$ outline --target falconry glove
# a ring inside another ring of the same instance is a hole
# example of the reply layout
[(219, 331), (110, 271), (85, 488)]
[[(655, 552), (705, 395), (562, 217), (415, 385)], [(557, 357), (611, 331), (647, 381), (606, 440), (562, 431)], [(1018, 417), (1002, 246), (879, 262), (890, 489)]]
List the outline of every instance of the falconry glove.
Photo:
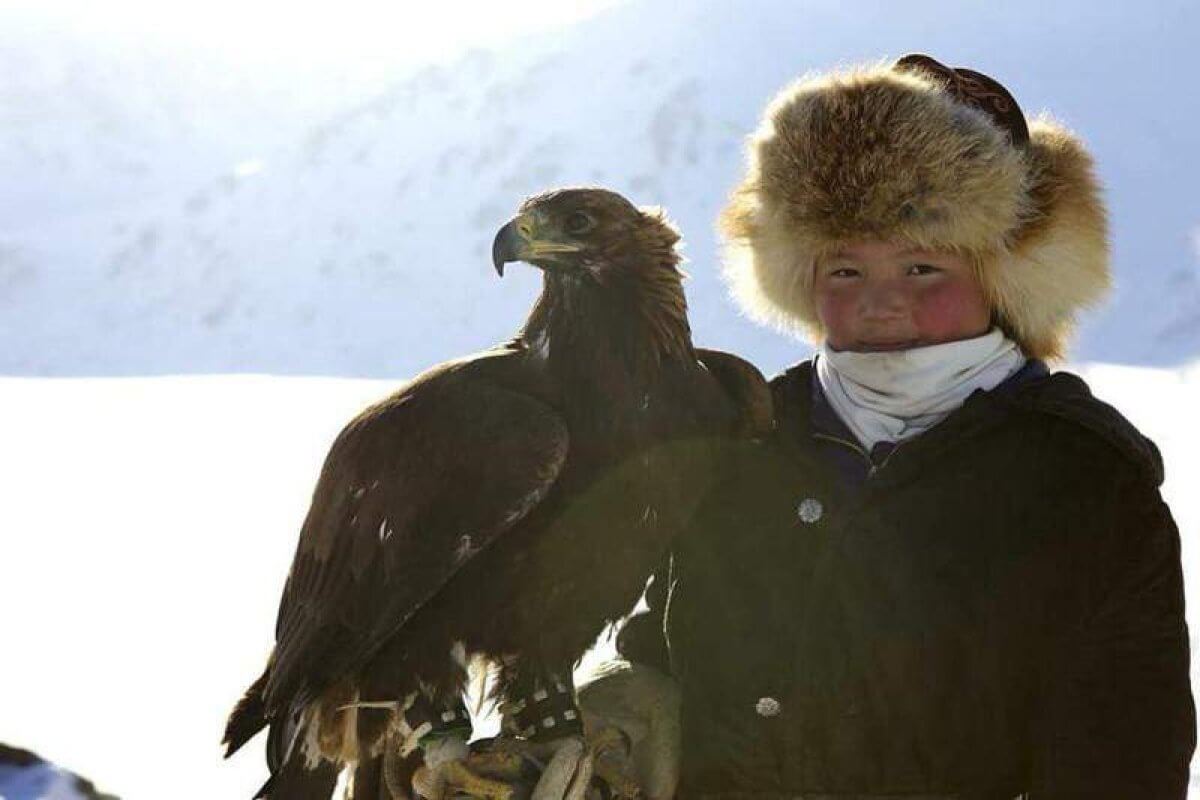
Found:
[[(622, 660), (612, 660), (599, 665), (588, 676), (578, 676), (578, 702), (584, 721), (585, 735), (596, 751), (595, 770), (617, 794), (628, 795), (622, 788), (622, 782), (632, 781), (646, 800), (671, 800), (678, 782), (680, 749), (679, 690), (673, 679), (655, 668)], [(623, 746), (614, 746), (616, 732)]]

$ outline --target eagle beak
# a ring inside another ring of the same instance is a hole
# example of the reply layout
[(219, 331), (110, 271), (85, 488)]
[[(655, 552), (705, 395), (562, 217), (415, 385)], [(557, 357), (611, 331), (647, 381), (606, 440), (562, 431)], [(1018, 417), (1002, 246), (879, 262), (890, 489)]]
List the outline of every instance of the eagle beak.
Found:
[(514, 261), (523, 261), (544, 270), (549, 270), (569, 266), (558, 261), (560, 256), (579, 252), (582, 248), (577, 244), (562, 242), (549, 238), (538, 238), (536, 223), (533, 212), (526, 212), (512, 219), (499, 230), (493, 242), (492, 252), (493, 264), (499, 276), (503, 276), (504, 264)]
[(526, 241), (520, 232), (521, 217), (517, 217), (505, 224), (496, 234), (492, 247), (492, 256), (494, 268), (499, 276), (503, 277), (505, 263), (520, 260), (523, 253), (526, 249)]

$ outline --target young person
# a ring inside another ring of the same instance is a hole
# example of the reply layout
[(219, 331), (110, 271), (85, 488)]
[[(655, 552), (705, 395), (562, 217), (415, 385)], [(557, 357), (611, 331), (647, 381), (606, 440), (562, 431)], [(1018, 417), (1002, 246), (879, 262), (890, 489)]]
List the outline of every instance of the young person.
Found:
[[(1164, 474), (1157, 448), (1075, 376), (1046, 366), (1065, 355), (1073, 317), (1103, 294), (1109, 283), (1105, 212), (1089, 156), (1079, 138), (1048, 118), (1027, 122), (1012, 96), (988, 76), (911, 55), (894, 64), (805, 78), (775, 97), (750, 145), (748, 170), (722, 216), (729, 276), (739, 302), (757, 319), (811, 335), (820, 353), (773, 379), (777, 431), (773, 438), (731, 456), (728, 472), (647, 592), (650, 610), (627, 624), (617, 647), (636, 667), (608, 674), (609, 687), (642, 674), (642, 709), (679, 698), (680, 719), (644, 716), (643, 723), (682, 730), (678, 772), (670, 765), (672, 733), (636, 732), (634, 746), (658, 746), (652, 797), (670, 794), (677, 773), (679, 797), (1155, 799), (1184, 798), (1195, 737), (1178, 533), (1158, 490)], [(623, 721), (601, 679), (580, 700), (593, 720)]]

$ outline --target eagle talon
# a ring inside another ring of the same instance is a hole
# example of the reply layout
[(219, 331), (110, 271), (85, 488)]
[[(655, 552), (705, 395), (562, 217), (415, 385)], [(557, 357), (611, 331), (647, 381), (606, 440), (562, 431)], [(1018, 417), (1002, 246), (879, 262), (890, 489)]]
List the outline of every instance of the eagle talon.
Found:
[(425, 800), (452, 800), (455, 796), (463, 795), (484, 800), (513, 800), (516, 793), (516, 787), (504, 781), (481, 776), (467, 766), (464, 760), (455, 759), (443, 762), (435, 766), (421, 766), (414, 774), (412, 781), (414, 795)]
[(630, 775), (629, 762), (631, 749), (628, 735), (615, 726), (606, 726), (587, 738), (594, 757), (594, 782), (601, 783), (607, 788), (607, 794), (600, 793), (600, 797), (615, 798), (623, 800), (640, 800), (645, 794), (635, 779)]
[(594, 754), (592, 749), (580, 736), (569, 736), (547, 741), (534, 741), (504, 736), (494, 739), (467, 759), (468, 765), (491, 778), (509, 781), (518, 792), (518, 797), (527, 800), (585, 800), (593, 775)]
[(470, 754), (465, 762), (469, 768), (479, 774), (490, 778), (514, 781), (527, 777), (527, 759), (518, 752), (499, 749)]
[(534, 788), (531, 800), (583, 800), (587, 792), (593, 772), (594, 758), (591, 750), (581, 736), (570, 736), (544, 743), (547, 747), (552, 749), (552, 754)]
[(644, 793), (636, 781), (626, 774), (626, 770), (621, 765), (596, 759), (594, 766), (593, 781), (604, 785), (607, 789), (607, 794), (600, 793), (599, 796), (609, 798), (613, 800), (642, 800)]

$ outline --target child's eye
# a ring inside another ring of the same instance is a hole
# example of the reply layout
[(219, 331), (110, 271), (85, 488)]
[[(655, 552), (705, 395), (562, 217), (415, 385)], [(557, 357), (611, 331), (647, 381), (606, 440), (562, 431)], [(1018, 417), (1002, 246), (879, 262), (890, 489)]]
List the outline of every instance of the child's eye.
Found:
[(929, 264), (914, 264), (909, 267), (909, 275), (926, 275), (935, 274), (942, 271), (939, 268)]
[(856, 269), (849, 267), (841, 267), (831, 271), (828, 273), (830, 277), (843, 278), (855, 277), (859, 274)]

